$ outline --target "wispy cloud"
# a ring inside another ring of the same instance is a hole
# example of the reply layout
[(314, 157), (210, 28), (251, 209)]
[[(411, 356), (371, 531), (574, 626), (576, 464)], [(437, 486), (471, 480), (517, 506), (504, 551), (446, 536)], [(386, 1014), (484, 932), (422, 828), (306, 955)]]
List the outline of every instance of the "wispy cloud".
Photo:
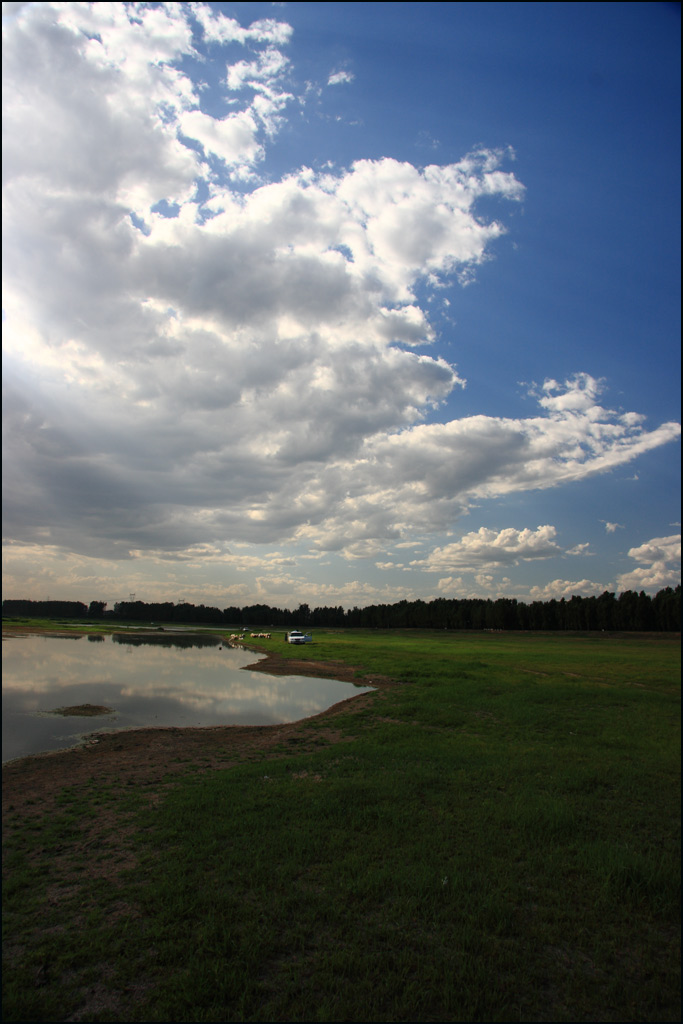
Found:
[(623, 529), (625, 528), (623, 524), (621, 524), (604, 520), (599, 520), (604, 523), (606, 532), (609, 533), (614, 533), (618, 529)]
[(590, 542), (582, 543), (576, 545), (572, 548), (566, 551), (566, 554), (572, 556), (583, 556), (593, 554), (590, 550)]
[(343, 69), (331, 73), (328, 78), (327, 85), (334, 85), (348, 83), (352, 82), (355, 77), (353, 73)]
[[(233, 42), (245, 44), (253, 42), (283, 45), (289, 42), (292, 34), (292, 27), (285, 22), (273, 19), (259, 19), (245, 29), (234, 19), (215, 11), (209, 4), (198, 3), (192, 5), (193, 9), (192, 13), (202, 27), (206, 41), (223, 44)], [(176, 12), (176, 17), (182, 16), (181, 12)]]

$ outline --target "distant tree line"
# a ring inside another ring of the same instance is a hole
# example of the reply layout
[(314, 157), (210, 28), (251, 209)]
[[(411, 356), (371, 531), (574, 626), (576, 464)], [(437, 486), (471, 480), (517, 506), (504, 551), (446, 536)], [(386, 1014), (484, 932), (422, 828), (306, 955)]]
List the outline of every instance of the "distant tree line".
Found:
[(679, 584), (675, 589), (667, 587), (652, 597), (644, 592), (625, 591), (618, 596), (607, 591), (599, 596), (563, 598), (525, 603), (512, 598), (486, 599), (456, 599), (440, 598), (427, 602), (420, 600), (345, 609), (341, 606), (312, 608), (302, 603), (294, 610), (277, 608), (264, 604), (223, 608), (187, 603), (128, 601), (117, 602), (112, 610), (106, 611), (106, 602), (92, 602), (5, 600), (2, 605), (3, 617), (79, 618), (97, 620), (219, 625), (235, 628), (263, 625), (286, 628), (345, 627), (368, 628), (411, 628), (465, 630), (679, 631), (680, 627), (681, 588)]
[(102, 618), (108, 602), (92, 601), (89, 606), (79, 601), (54, 601), (49, 599), (44, 601), (16, 600), (5, 600), (2, 604), (2, 617), (61, 618)]

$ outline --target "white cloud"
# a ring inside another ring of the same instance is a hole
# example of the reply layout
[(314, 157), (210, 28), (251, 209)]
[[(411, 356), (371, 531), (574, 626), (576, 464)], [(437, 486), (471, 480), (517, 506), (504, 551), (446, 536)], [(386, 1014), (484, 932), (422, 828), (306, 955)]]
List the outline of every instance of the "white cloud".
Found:
[(412, 566), (424, 568), (429, 571), (446, 572), (455, 570), (474, 572), (483, 568), (493, 568), (516, 565), (523, 561), (548, 558), (562, 554), (562, 550), (556, 541), (556, 529), (552, 525), (539, 526), (536, 530), (507, 528), (497, 532), (484, 527), (466, 534), (457, 542), (436, 549), (425, 559), (412, 562)]
[(190, 15), (204, 26), (205, 38), (218, 43), (235, 42), (247, 45), (288, 41), (292, 28), (273, 21), (256, 22), (247, 30), (200, 4), (187, 9), (182, 5), (72, 4), (28, 4), (8, 32), (4, 54), (6, 150), (4, 172), (10, 179), (28, 174), (41, 177), (51, 193), (65, 189), (80, 194), (84, 188), (104, 199), (116, 189), (116, 197), (139, 212), (162, 198), (184, 201), (198, 179), (210, 173), (178, 139), (178, 132), (201, 143), (207, 152), (231, 164), (252, 164), (264, 156), (259, 134), (272, 135), (280, 123), (280, 112), (291, 97), (276, 85), (287, 65), (287, 58), (271, 44), (249, 61), (228, 65), (228, 79), (250, 69), (246, 81), (260, 92), (239, 111), (215, 118), (201, 110), (198, 91), (190, 77), (174, 65), (181, 56), (194, 54)]
[(196, 110), (182, 112), (178, 122), (182, 134), (201, 143), (206, 153), (217, 156), (228, 164), (244, 163), (252, 164), (263, 155), (263, 148), (258, 139), (258, 125), (250, 110), (230, 114), (219, 120)]
[(581, 543), (566, 551), (566, 555), (589, 555), (593, 553), (590, 550), (590, 543), (589, 542), (585, 543)]
[(655, 538), (637, 547), (630, 548), (628, 556), (641, 565), (618, 577), (618, 587), (620, 591), (631, 590), (637, 591), (644, 590), (654, 592), (669, 586), (674, 587), (681, 584), (681, 534), (665, 537)]
[(2, 17), (8, 17), (17, 14), (22, 8), (28, 5), (27, 0), (18, 0), (18, 2), (14, 2), (14, 0), (3, 0), (2, 5)]
[(455, 577), (451, 576), (441, 578), (437, 585), (437, 596), (455, 599), (496, 599), (504, 597), (525, 601), (528, 599), (525, 588), (521, 588), (524, 592), (520, 593), (520, 588), (514, 586), (511, 579), (506, 576), (501, 577), (485, 571), (477, 571), (466, 580), (459, 576)]
[(439, 579), (437, 586), (439, 592), (444, 596), (454, 596), (463, 597), (463, 582), (462, 577), (456, 577), (450, 576)]
[(614, 533), (618, 529), (624, 529), (625, 527), (621, 524), (613, 522), (602, 520), (600, 521), (604, 523), (606, 532), (609, 533)]
[(207, 4), (193, 4), (193, 14), (201, 25), (207, 41), (222, 44), (233, 42), (245, 44), (250, 41), (282, 45), (290, 40), (292, 33), (292, 27), (286, 23), (272, 19), (259, 19), (245, 29), (234, 19), (217, 12)]
[[(86, 36), (59, 21), (51, 5), (41, 3), (13, 24), (3, 55), (4, 100), (3, 105), (4, 140), (3, 165), (6, 204), (10, 214), (16, 212), (27, 227), (27, 204), (33, 200), (39, 204), (34, 219), (42, 235), (60, 236), (60, 217), (77, 202), (91, 205), (91, 220), (105, 215), (118, 220), (124, 211), (120, 204), (144, 208), (164, 198), (188, 198), (199, 170), (195, 155), (179, 143), (171, 125), (158, 116), (159, 107), (181, 106), (190, 101), (175, 75), (166, 73), (153, 61), (163, 60), (169, 49), (165, 42), (154, 49), (155, 37), (144, 37), (147, 61), (142, 68), (129, 57), (115, 67), (96, 50)], [(64, 16), (74, 11), (70, 5), (60, 5)], [(104, 24), (102, 50), (109, 35)], [(69, 216), (73, 222), (76, 210), (70, 209)], [(36, 246), (43, 237), (32, 239)]]
[(572, 581), (557, 579), (544, 586), (532, 586), (529, 592), (529, 601), (542, 601), (568, 599), (575, 595), (583, 597), (598, 596), (611, 588), (607, 585), (585, 579), (578, 581)]
[(632, 548), (628, 551), (629, 556), (642, 563), (651, 564), (662, 562), (667, 563), (681, 560), (681, 534), (677, 535), (653, 539), (637, 547)]
[[(478, 197), (495, 192), (489, 169), (504, 156), (500, 153), (480, 151), (455, 164), (443, 167), (428, 166), (422, 172), (410, 164), (391, 159), (357, 161), (351, 172), (334, 188), (352, 215), (340, 239), (351, 250), (356, 268), (378, 275), (391, 301), (404, 303), (412, 300), (416, 278), (431, 277), (435, 279), (444, 274), (456, 273), (464, 280), (468, 280), (474, 267), (484, 261), (490, 243), (505, 232), (503, 226), (496, 221), (485, 223), (474, 215), (473, 207)], [(510, 174), (505, 173), (496, 179), (496, 193), (517, 201), (523, 194), (523, 186)]]
[[(598, 405), (584, 406), (585, 374), (565, 382), (566, 401), (562, 409), (554, 409), (550, 415), (518, 419), (476, 416), (448, 422), (414, 426), (388, 434), (379, 434), (365, 442), (356, 465), (343, 464), (346, 497), (337, 507), (337, 516), (315, 532), (315, 544), (340, 547), (340, 539), (354, 535), (349, 525), (355, 521), (365, 538), (391, 530), (390, 537), (447, 529), (463, 510), (475, 502), (512, 493), (549, 488), (578, 481), (625, 464), (643, 452), (680, 436), (679, 424), (666, 424), (648, 433), (640, 426), (628, 426), (619, 415)], [(355, 478), (357, 485), (353, 495), (349, 494), (348, 482)], [(571, 399), (576, 395), (578, 410)]]
[(335, 72), (332, 72), (328, 78), (328, 85), (332, 85), (349, 83), (353, 81), (355, 77), (353, 73), (343, 69)]
[(258, 55), (255, 61), (240, 61), (228, 67), (227, 72), (227, 84), (229, 89), (238, 91), (244, 87), (261, 88), (264, 82), (271, 83), (284, 73), (289, 63), (288, 59), (281, 51), (274, 47), (269, 47)]

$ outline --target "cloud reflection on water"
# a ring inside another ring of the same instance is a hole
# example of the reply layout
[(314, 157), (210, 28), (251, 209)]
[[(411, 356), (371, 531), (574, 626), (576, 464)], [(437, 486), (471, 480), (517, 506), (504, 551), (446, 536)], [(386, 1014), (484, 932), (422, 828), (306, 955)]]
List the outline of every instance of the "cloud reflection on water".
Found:
[[(212, 645), (180, 646), (172, 641), (129, 644), (130, 638), (106, 638), (104, 643), (92, 644), (85, 638), (32, 637), (14, 638), (3, 643), (3, 760), (73, 745), (87, 731), (153, 726), (267, 725), (293, 721), (319, 713), (334, 704), (369, 688), (332, 680), (299, 676), (271, 676), (254, 671), (245, 672), (243, 667), (254, 662), (254, 652)], [(85, 730), (83, 718), (44, 715), (55, 707), (102, 703), (114, 709), (114, 714), (90, 719)]]

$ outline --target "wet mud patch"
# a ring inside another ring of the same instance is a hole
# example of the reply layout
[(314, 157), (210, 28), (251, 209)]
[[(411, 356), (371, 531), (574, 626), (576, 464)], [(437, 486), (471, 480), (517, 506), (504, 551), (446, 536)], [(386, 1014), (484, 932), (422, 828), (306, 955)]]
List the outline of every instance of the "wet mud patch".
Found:
[(95, 717), (114, 713), (114, 709), (101, 705), (86, 704), (58, 708), (50, 710), (47, 714), (66, 716)]

